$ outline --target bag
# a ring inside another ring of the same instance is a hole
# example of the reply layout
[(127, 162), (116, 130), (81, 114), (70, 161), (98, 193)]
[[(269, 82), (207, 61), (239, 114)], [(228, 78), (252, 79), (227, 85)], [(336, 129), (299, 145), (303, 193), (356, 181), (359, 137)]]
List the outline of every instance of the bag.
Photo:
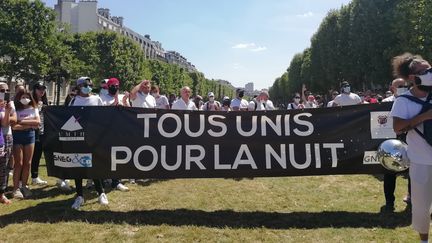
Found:
[[(432, 120), (427, 120), (423, 122), (423, 133), (421, 132), (416, 128), (413, 129), (428, 143), (428, 144), (432, 146)], [(430, 102), (432, 98), (432, 93), (429, 93), (428, 97), (427, 97), (426, 101), (424, 101), (416, 97), (407, 95), (401, 95), (397, 97), (403, 97), (408, 99), (414, 102), (422, 105), (422, 109), (418, 115), (423, 113), (427, 111), (432, 108), (432, 104), (430, 104)]]

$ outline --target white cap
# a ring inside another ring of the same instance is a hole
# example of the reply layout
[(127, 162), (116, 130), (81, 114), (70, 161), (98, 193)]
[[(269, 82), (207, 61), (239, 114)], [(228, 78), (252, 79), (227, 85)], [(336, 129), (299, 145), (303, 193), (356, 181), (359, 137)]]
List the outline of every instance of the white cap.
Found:
[(214, 93), (213, 92), (209, 92), (208, 95), (208, 97), (212, 97), (213, 96), (214, 98)]

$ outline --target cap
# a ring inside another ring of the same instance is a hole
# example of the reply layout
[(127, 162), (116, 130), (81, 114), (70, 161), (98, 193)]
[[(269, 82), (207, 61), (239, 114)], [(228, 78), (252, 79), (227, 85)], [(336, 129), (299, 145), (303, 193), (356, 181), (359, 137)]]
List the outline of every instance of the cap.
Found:
[(214, 93), (213, 92), (209, 92), (208, 95), (208, 97), (214, 97)]
[(227, 96), (225, 96), (224, 95), (223, 100), (229, 100), (231, 99)]
[(116, 78), (110, 78), (107, 83), (108, 86), (115, 85), (119, 85), (120, 83), (118, 79)]
[(76, 85), (80, 85), (86, 83), (87, 80), (92, 80), (88, 77), (81, 77), (77, 79), (76, 84)]
[(47, 88), (43, 81), (39, 81), (35, 83), (33, 87), (33, 89), (37, 89), (41, 88), (45, 89)]

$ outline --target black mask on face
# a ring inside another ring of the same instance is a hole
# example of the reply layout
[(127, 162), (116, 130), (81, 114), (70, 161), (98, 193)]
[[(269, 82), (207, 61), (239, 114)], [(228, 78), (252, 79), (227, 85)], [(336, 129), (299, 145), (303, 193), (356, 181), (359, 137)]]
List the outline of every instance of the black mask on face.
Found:
[(239, 96), (240, 98), (244, 97), (244, 92), (242, 90), (240, 93), (239, 91)]
[(418, 88), (419, 89), (425, 92), (431, 92), (432, 90), (432, 86), (417, 85), (419, 86), (417, 86)]
[(109, 94), (114, 95), (117, 93), (118, 89), (117, 87), (113, 86), (109, 86), (108, 90)]

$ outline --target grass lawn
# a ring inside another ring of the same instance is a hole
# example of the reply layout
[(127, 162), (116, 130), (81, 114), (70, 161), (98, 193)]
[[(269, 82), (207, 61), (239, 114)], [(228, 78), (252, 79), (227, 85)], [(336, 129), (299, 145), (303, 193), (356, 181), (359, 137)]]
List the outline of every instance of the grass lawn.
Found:
[(247, 179), (236, 181), (229, 179), (186, 179), (153, 181), (143, 184), (125, 184), (131, 188), (130, 192), (111, 191), (107, 193), (110, 203), (108, 207), (97, 204), (97, 196), (94, 190), (85, 190), (85, 204), (80, 211), (75, 211), (70, 208), (74, 198), (74, 192), (65, 194), (54, 186), (56, 178), (47, 178), (44, 162), (40, 168), (41, 178), (49, 180), (49, 186), (43, 187), (31, 186), (34, 195), (31, 199), (19, 201), (14, 200), (11, 205), (0, 205), (0, 242), (132, 242), (136, 241), (145, 242), (417, 242), (417, 235), (410, 227), (410, 213), (402, 201), (407, 189), (407, 181), (400, 176), (397, 180), (395, 213), (381, 213), (380, 209), (384, 202), (381, 177), (375, 176), (332, 176), (310, 177), (266, 178)]

